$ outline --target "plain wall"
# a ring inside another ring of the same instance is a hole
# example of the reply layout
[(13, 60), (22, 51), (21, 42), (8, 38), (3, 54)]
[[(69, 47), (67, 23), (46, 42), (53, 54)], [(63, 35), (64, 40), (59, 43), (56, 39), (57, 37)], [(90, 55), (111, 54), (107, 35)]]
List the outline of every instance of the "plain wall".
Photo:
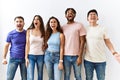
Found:
[[(120, 31), (119, 29), (120, 25), (120, 11), (119, 7), (120, 1), (118, 0), (0, 0), (0, 40), (0, 60), (1, 62), (2, 60), (2, 52), (6, 37), (8, 32), (14, 29), (14, 17), (19, 16), (19, 15), (24, 17), (25, 19), (25, 27), (23, 28), (27, 29), (31, 23), (33, 19), (33, 16), (37, 14), (42, 16), (45, 24), (49, 18), (49, 17), (54, 16), (58, 18), (60, 20), (61, 24), (62, 25), (66, 23), (65, 12), (66, 8), (70, 7), (74, 8), (77, 12), (77, 14), (75, 20), (84, 24), (84, 26), (87, 26), (88, 24), (86, 16), (88, 11), (91, 9), (95, 9), (98, 11), (99, 19), (98, 23), (108, 28), (108, 32), (110, 36), (112, 43), (113, 43), (116, 50), (116, 51), (120, 52), (120, 35), (119, 37)], [(108, 49), (107, 51), (107, 57), (106, 76), (106, 80), (120, 80), (120, 75), (119, 77), (120, 71), (120, 64), (116, 61)], [(5, 80), (6, 76), (6, 73), (7, 65), (2, 65), (2, 63), (0, 62), (0, 80)], [(20, 74), (19, 69), (18, 67), (14, 80), (20, 80)], [(82, 64), (82, 79), (85, 80), (84, 66)], [(48, 80), (46, 69), (44, 67), (44, 80)], [(74, 76), (73, 71), (71, 75), (71, 80), (73, 80)], [(35, 69), (35, 80), (37, 80), (37, 74)], [(94, 80), (97, 80), (96, 77), (97, 76), (94, 76)], [(9, 59), (9, 54), (8, 52), (7, 59)]]

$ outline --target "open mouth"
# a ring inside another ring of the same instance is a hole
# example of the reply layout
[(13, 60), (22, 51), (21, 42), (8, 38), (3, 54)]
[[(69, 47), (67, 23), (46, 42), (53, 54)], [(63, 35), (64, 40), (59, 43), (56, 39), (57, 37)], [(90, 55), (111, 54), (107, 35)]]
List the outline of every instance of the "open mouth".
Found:
[(35, 23), (36, 26), (38, 23)]
[(21, 27), (21, 25), (17, 25), (17, 27)]
[(55, 26), (50, 26), (53, 28), (55, 28)]

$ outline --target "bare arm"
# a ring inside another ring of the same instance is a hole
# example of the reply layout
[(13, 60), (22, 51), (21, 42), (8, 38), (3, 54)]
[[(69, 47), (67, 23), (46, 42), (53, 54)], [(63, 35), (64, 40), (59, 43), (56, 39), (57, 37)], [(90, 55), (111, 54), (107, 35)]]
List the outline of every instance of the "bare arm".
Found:
[(64, 50), (65, 39), (63, 34), (60, 34), (60, 60), (63, 60)]
[(6, 42), (6, 43), (3, 50), (3, 59), (2, 63), (5, 64), (7, 64), (6, 55), (7, 57), (8, 50), (10, 43)]
[(80, 39), (80, 53), (79, 57), (82, 57), (84, 49), (85, 41), (86, 43), (85, 36), (81, 36)]
[(82, 62), (82, 57), (84, 49), (85, 42), (86, 42), (85, 38), (85, 34), (84, 36), (80, 36), (80, 54), (77, 60), (77, 63), (79, 66)]
[(110, 40), (108, 39), (104, 39), (106, 45), (111, 52), (114, 56), (116, 60), (120, 63), (120, 54), (117, 53), (114, 48)]
[(63, 61), (64, 49), (65, 38), (63, 34), (61, 32), (60, 37), (60, 58), (58, 66), (58, 67), (61, 71), (63, 68)]
[(111, 39), (104, 39), (106, 45), (111, 52), (113, 55), (115, 51), (116, 52), (110, 40)]
[(30, 47), (30, 43), (29, 40), (30, 34), (29, 36), (30, 31), (28, 30), (26, 34), (26, 44), (25, 53), (26, 65), (27, 66), (29, 62), (28, 59), (28, 55)]

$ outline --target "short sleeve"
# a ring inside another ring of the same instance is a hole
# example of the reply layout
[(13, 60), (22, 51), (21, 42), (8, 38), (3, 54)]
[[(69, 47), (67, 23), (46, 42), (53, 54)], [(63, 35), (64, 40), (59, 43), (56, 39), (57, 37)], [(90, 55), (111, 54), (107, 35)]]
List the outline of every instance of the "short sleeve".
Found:
[(108, 33), (107, 28), (104, 27), (104, 31), (103, 29), (104, 33), (104, 39), (109, 39), (109, 37)]
[(6, 41), (7, 42), (11, 43), (12, 35), (10, 35), (10, 32), (7, 36)]
[(86, 30), (83, 25), (82, 23), (80, 26), (80, 36), (86, 35)]

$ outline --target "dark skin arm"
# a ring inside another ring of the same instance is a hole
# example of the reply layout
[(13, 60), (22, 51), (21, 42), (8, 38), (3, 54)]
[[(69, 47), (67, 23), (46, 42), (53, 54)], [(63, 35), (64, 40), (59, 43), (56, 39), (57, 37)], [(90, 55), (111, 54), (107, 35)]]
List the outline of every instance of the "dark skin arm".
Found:
[(84, 49), (85, 41), (86, 43), (85, 34), (84, 36), (80, 36), (80, 54), (77, 59), (77, 65), (79, 66), (82, 62), (82, 57)]

